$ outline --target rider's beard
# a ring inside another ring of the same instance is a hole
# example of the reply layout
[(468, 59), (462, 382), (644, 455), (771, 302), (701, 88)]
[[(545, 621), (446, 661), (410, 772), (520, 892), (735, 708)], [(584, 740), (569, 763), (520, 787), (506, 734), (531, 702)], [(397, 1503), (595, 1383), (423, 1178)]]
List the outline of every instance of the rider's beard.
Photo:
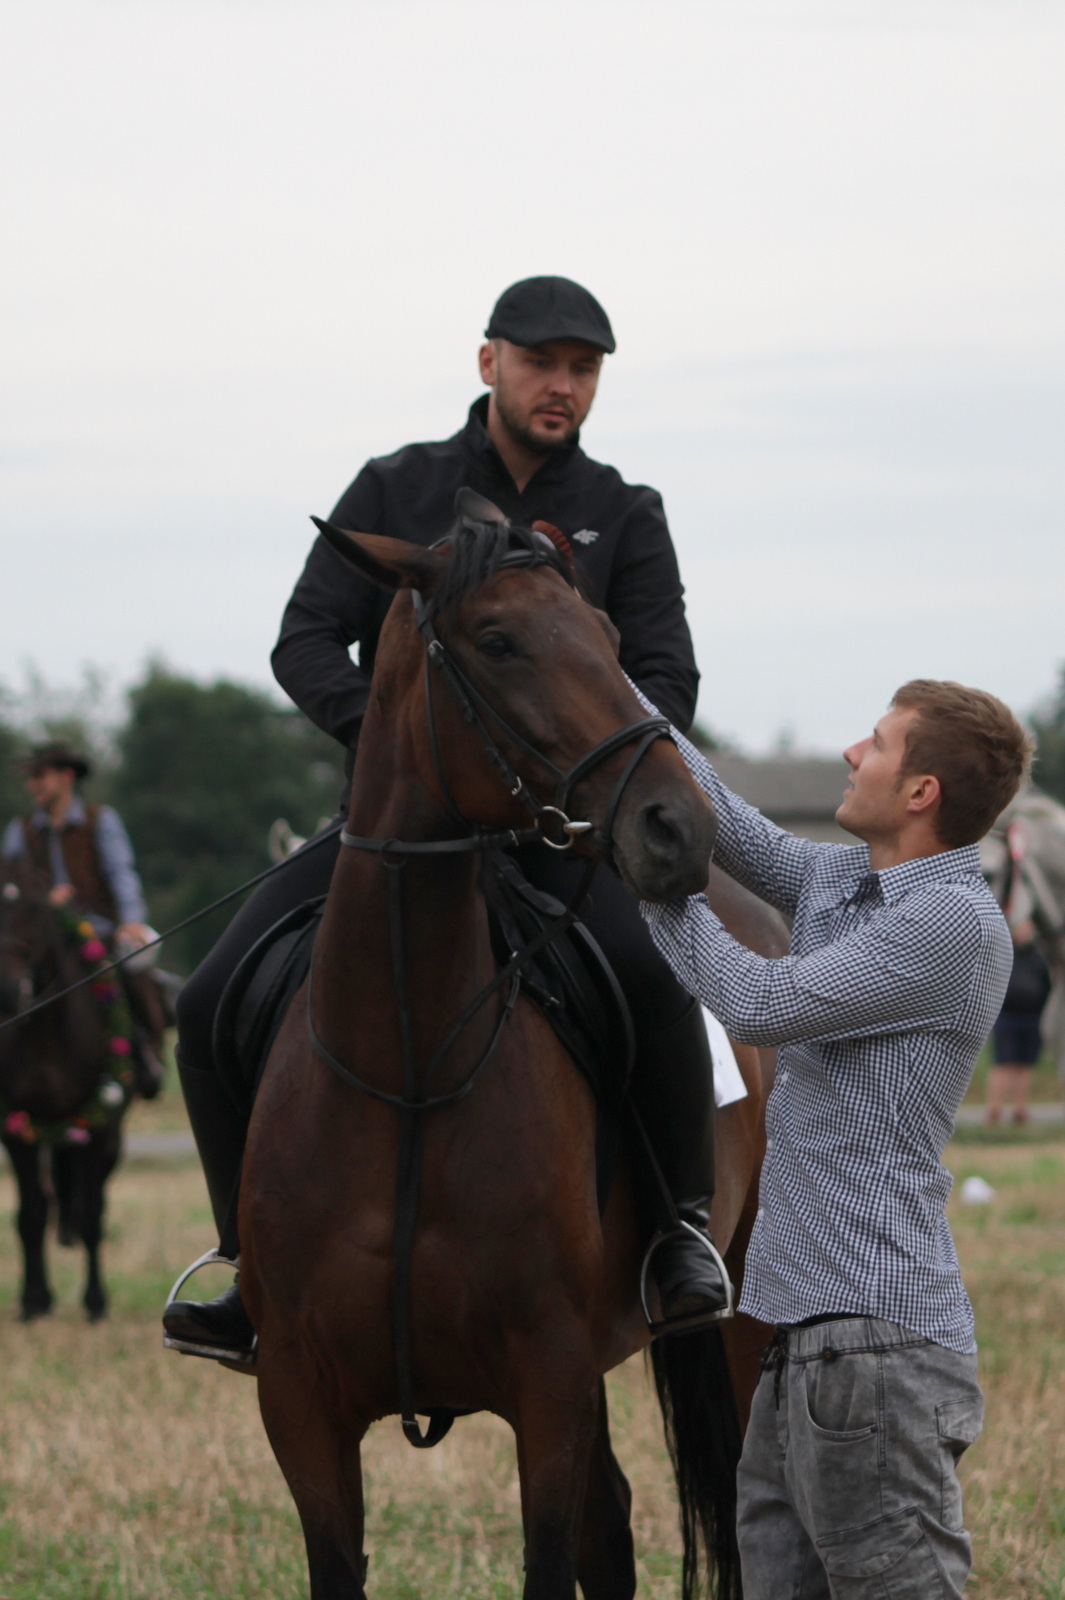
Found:
[(518, 418), (509, 403), (509, 398), (501, 386), (497, 384), (495, 395), (496, 410), (507, 432), (514, 442), (534, 454), (547, 455), (572, 443), (579, 431), (579, 425), (574, 423), (560, 436), (546, 439), (535, 433)]

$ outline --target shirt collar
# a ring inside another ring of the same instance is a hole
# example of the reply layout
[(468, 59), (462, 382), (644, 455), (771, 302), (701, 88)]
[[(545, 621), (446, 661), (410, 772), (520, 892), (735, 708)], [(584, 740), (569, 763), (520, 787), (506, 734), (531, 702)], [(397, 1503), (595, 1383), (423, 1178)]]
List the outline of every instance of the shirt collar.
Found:
[(908, 861), (893, 867), (881, 870), (874, 875), (878, 879), (883, 900), (889, 904), (896, 902), (912, 889), (931, 883), (956, 881), (962, 878), (981, 874), (979, 848), (975, 844)]
[[(72, 797), (63, 822), (62, 827), (83, 824), (86, 820), (87, 814), (85, 804), (81, 796), (75, 793)], [(34, 812), (32, 819), (34, 826), (40, 830), (48, 829), (53, 826), (50, 816), (42, 807)]]

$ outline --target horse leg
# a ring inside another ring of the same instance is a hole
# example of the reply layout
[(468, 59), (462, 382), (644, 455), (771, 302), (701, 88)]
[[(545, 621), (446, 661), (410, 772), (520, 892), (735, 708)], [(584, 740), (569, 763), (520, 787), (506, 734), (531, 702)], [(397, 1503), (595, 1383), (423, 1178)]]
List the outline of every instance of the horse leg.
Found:
[(368, 1423), (341, 1416), (308, 1357), (290, 1358), (290, 1346), (282, 1370), (260, 1346), (259, 1402), (269, 1441), (296, 1503), (304, 1534), (310, 1582), (310, 1600), (365, 1600), (364, 1509), (360, 1447)]
[(120, 1148), (120, 1130), (116, 1125), (94, 1130), (87, 1145), (56, 1148), (53, 1157), (54, 1182), (60, 1201), (60, 1214), (69, 1240), (80, 1239), (87, 1252), (87, 1277), (82, 1302), (87, 1318), (94, 1323), (107, 1315), (108, 1301), (100, 1266), (100, 1248), (102, 1240), (106, 1182), (117, 1162)]
[(90, 1144), (83, 1148), (81, 1224), (81, 1236), (87, 1252), (87, 1275), (83, 1304), (88, 1319), (93, 1323), (107, 1316), (108, 1299), (100, 1267), (100, 1255), (106, 1199), (106, 1184), (118, 1161), (121, 1149), (121, 1124), (115, 1123), (93, 1132)]
[(577, 1578), (577, 1556), (585, 1491), (598, 1420), (600, 1385), (594, 1375), (583, 1390), (563, 1384), (569, 1361), (563, 1355), (549, 1372), (538, 1374), (519, 1392), (515, 1423), (525, 1536), (525, 1580), (522, 1600), (575, 1600)]
[(72, 1162), (65, 1158), (72, 1153), (60, 1147), (53, 1147), (51, 1154), (51, 1179), (57, 1207), (57, 1243), (66, 1248), (72, 1248), (78, 1244), (80, 1236), (76, 1213), (77, 1197)]
[(585, 1600), (631, 1600), (637, 1588), (633, 1540), (630, 1524), (632, 1490), (611, 1448), (605, 1384), (600, 1380), (597, 1427), (590, 1456), (577, 1558), (577, 1577)]
[(48, 1197), (42, 1181), (40, 1145), (16, 1139), (4, 1142), (10, 1158), (19, 1189), (19, 1207), (17, 1217), (17, 1227), (23, 1251), (24, 1270), (22, 1283), (20, 1320), (27, 1322), (49, 1313), (52, 1307), (53, 1299), (47, 1280), (44, 1246), (48, 1214)]

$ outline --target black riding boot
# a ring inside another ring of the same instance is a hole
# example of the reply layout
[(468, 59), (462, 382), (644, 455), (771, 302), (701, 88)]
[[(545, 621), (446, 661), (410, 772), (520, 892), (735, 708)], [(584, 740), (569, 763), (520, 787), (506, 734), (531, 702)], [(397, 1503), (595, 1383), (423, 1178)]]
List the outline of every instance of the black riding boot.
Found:
[[(247, 1130), (245, 1121), (215, 1073), (188, 1067), (178, 1055), (178, 1070), (220, 1237), (224, 1232), (237, 1189)], [(213, 1301), (174, 1301), (164, 1310), (163, 1325), (168, 1342), (185, 1353), (239, 1359), (252, 1357), (254, 1333), (235, 1278), (233, 1285)]]
[(663, 1178), (683, 1227), (669, 1227), (664, 1216), (661, 1225), (665, 1235), (653, 1249), (650, 1266), (659, 1290), (663, 1322), (693, 1327), (733, 1313), (733, 1291), (724, 1264), (709, 1234), (710, 1206), (714, 1190), (714, 1091), (712, 1058), (699, 1002), (693, 1001), (688, 1011), (669, 1027), (640, 1042), (632, 1085), (632, 1096)]

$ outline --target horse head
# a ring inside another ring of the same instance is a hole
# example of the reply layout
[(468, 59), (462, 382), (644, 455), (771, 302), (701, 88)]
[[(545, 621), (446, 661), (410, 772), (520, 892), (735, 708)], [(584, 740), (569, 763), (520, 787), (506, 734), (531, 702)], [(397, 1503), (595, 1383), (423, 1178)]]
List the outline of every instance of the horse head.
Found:
[[(675, 899), (705, 888), (716, 825), (713, 811), (669, 737), (658, 737), (617, 659), (618, 636), (609, 620), (582, 596), (566, 542), (554, 532), (512, 526), (491, 504), (463, 492), (457, 521), (446, 537), (433, 547), (316, 524), (336, 551), (372, 581), (398, 593), (381, 634), (367, 725), (382, 717), (390, 729), (389, 742), (408, 781), (417, 782), (440, 823), (454, 832), (455, 820), (495, 831), (527, 829), (535, 817), (550, 842), (579, 856), (597, 855), (611, 861), (632, 893), (657, 902)], [(360, 769), (371, 789), (375, 776)]]

